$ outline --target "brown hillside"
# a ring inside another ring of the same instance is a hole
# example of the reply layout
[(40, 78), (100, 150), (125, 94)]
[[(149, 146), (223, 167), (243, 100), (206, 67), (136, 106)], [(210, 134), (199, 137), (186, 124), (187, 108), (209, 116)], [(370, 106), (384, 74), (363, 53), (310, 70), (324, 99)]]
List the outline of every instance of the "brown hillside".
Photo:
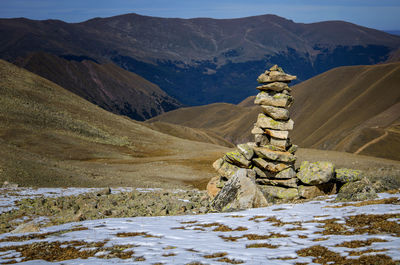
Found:
[(72, 93), (47, 80), (4, 61), (0, 60), (0, 181), (16, 182), (22, 185), (45, 186), (122, 186), (145, 187), (183, 187), (187, 184), (199, 185), (214, 175), (214, 171), (211, 165), (214, 160), (223, 154), (227, 149), (220, 146), (184, 140), (152, 130), (141, 123), (108, 112), (92, 104)]
[(112, 63), (99, 64), (95, 62), (88, 60), (77, 61), (77, 57), (75, 60), (69, 60), (53, 55), (41, 52), (31, 54), (26, 57), (17, 59), (15, 64), (41, 76), (63, 87), (93, 103), (113, 113), (125, 115), (136, 120), (144, 120), (160, 114), (167, 111), (175, 109), (182, 106), (178, 101), (170, 97), (156, 85), (133, 73), (125, 70)]
[[(399, 128), (400, 120), (400, 63), (382, 64), (383, 65), (342, 67), (334, 69), (293, 87), (294, 104), (290, 110), (292, 118), (295, 122), (294, 130), (291, 134), (292, 141), (302, 147), (343, 151), (400, 160), (400, 132)], [(205, 128), (212, 131), (234, 143), (239, 143), (253, 140), (250, 131), (260, 111), (256, 106), (250, 107), (255, 97), (249, 97), (238, 105), (220, 103), (197, 107), (180, 109), (155, 117), (154, 120), (172, 123), (195, 128)]]
[(226, 140), (234, 144), (246, 142), (252, 140), (250, 132), (256, 120), (257, 115), (260, 111), (259, 106), (247, 107), (225, 103), (216, 103), (208, 105), (195, 107), (182, 108), (172, 111), (150, 119), (148, 122), (162, 121), (168, 123), (176, 124), (188, 127), (205, 129), (213, 132), (222, 137)]
[[(292, 137), (294, 142), (305, 147), (355, 152), (364, 145), (387, 133), (389, 135), (382, 138), (371, 146), (360, 151), (359, 153), (399, 159), (400, 149), (399, 140), (394, 140), (399, 137), (397, 124), (400, 120), (400, 63), (393, 63), (384, 65), (366, 66), (340, 67), (327, 72), (311, 79), (296, 86), (293, 91), (295, 102), (292, 108), (293, 118), (295, 122), (295, 130)], [(392, 140), (388, 144), (388, 138)], [(393, 152), (386, 151), (393, 150)]]

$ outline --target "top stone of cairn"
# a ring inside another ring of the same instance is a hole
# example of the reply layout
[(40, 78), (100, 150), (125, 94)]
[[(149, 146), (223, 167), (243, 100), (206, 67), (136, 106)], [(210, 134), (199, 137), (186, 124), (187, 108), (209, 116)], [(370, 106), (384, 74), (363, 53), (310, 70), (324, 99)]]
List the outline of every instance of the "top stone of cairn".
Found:
[(296, 79), (298, 77), (283, 73), (285, 72), (281, 68), (276, 65), (275, 65), (268, 70), (267, 70), (262, 74), (258, 77), (257, 81), (260, 83), (265, 84), (263, 83), (282, 82), (289, 82)]

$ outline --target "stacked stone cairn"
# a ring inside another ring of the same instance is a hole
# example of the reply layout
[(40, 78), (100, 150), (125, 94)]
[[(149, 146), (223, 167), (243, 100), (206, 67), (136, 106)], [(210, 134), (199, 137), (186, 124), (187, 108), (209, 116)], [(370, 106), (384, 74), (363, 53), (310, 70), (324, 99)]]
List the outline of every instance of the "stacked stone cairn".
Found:
[[(207, 189), (210, 197), (214, 198), (214, 208), (219, 211), (227, 207), (226, 203), (220, 203), (222, 197), (228, 198), (238, 196), (236, 192), (244, 182), (239, 180), (228, 181), (232, 178), (243, 174), (252, 180), (257, 190), (260, 190), (264, 197), (258, 201), (265, 200), (267, 202), (286, 201), (301, 198), (310, 198), (322, 195), (336, 193), (336, 187), (333, 179), (335, 175), (334, 165), (329, 162), (320, 162), (310, 163), (306, 161), (301, 165), (299, 172), (295, 171), (295, 166), (297, 146), (292, 144), (289, 137), (289, 132), (293, 130), (294, 122), (290, 119), (289, 108), (293, 104), (293, 99), (290, 93), (292, 89), (287, 85), (297, 77), (285, 73), (279, 66), (275, 65), (259, 76), (257, 80), (261, 85), (256, 88), (260, 91), (256, 97), (255, 103), (261, 106), (263, 112), (259, 114), (252, 132), (256, 141), (238, 145), (236, 150), (225, 154), (223, 158), (218, 159), (213, 165), (218, 175), (210, 180)], [(262, 203), (258, 205), (248, 205), (252, 207), (259, 207), (266, 204)], [(236, 174), (240, 170), (242, 174)]]

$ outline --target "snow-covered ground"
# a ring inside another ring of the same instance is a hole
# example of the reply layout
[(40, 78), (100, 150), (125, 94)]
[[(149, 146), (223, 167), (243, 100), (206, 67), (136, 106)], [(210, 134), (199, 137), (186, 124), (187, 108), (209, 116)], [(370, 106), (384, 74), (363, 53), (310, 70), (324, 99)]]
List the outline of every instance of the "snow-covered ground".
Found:
[[(45, 247), (57, 242), (61, 242), (61, 248), (74, 247), (82, 251), (92, 251), (93, 255), (84, 259), (79, 258), (57, 261), (57, 257), (51, 264), (151, 264), (159, 263), (166, 264), (227, 264), (231, 263), (258, 264), (293, 264), (300, 263), (313, 264), (313, 257), (298, 256), (297, 251), (314, 246), (319, 245), (348, 258), (357, 259), (361, 254), (349, 256), (352, 251), (360, 251), (370, 255), (384, 254), (395, 260), (400, 260), (400, 231), (385, 229), (379, 230), (371, 223), (371, 230), (362, 233), (363, 225), (367, 228), (369, 224), (352, 225), (346, 222), (353, 216), (374, 215), (387, 217), (382, 219), (396, 228), (400, 221), (400, 204), (395, 199), (389, 204), (373, 204), (348, 206), (337, 208), (331, 206), (343, 205), (332, 201), (334, 197), (328, 199), (312, 201), (301, 204), (283, 204), (231, 213), (221, 213), (201, 215), (181, 216), (143, 217), (95, 220), (79, 222), (44, 228), (39, 233), (23, 234), (14, 234), (8, 233), (0, 235), (0, 263), (14, 260), (18, 262), (23, 261), (27, 254), (21, 250), (41, 241)], [(109, 256), (115, 246), (128, 255), (123, 259)], [(323, 227), (332, 217), (331, 223), (338, 223), (338, 233)], [(400, 198), (400, 194), (380, 194), (380, 199)], [(30, 260), (21, 264), (50, 264), (43, 260)], [(353, 240), (357, 248), (339, 244)], [(27, 245), (19, 249), (12, 246)], [(1, 198), (4, 205), (8, 198)], [(32, 235), (47, 234), (41, 237)]]

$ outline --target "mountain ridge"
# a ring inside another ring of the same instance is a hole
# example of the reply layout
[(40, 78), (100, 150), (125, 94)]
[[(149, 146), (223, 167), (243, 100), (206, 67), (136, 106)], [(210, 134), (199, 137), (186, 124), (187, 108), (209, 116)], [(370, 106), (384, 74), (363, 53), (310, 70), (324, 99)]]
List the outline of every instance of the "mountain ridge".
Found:
[(30, 52), (43, 51), (59, 56), (86, 56), (102, 63), (111, 61), (123, 68), (135, 73), (156, 84), (169, 95), (187, 105), (201, 105), (216, 102), (238, 103), (252, 94), (257, 74), (272, 64), (279, 64), (289, 73), (298, 75), (299, 81), (303, 81), (311, 77), (337, 66), (363, 64), (373, 64), (386, 61), (391, 53), (400, 46), (400, 37), (376, 30), (341, 21), (322, 22), (308, 24), (298, 23), (273, 15), (265, 15), (235, 19), (227, 19), (219, 20), (207, 18), (184, 19), (148, 17), (135, 14), (129, 14), (106, 18), (98, 18), (79, 23), (70, 24), (60, 21), (5, 20), (0, 18), (0, 35), (5, 38), (0, 42), (0, 57), (11, 61)]

